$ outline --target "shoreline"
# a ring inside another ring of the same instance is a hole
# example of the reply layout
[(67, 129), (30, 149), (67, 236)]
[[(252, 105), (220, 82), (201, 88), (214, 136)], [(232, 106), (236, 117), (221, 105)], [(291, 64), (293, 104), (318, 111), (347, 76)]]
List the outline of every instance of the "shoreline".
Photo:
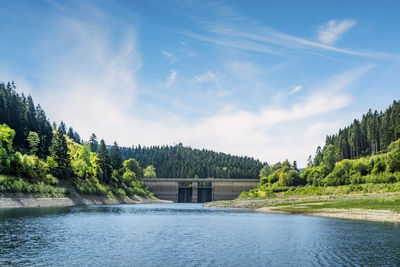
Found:
[(80, 206), (103, 205), (135, 204), (163, 203), (170, 203), (167, 201), (157, 199), (136, 197), (135, 199), (127, 198), (118, 198), (112, 199), (104, 197), (94, 196), (88, 196), (75, 198), (61, 197), (46, 197), (24, 196), (5, 196), (0, 198), (0, 210), (4, 209), (23, 208), (55, 207), (67, 207)]
[(255, 212), (264, 213), (276, 213), (281, 214), (302, 215), (319, 217), (352, 220), (368, 221), (375, 222), (385, 222), (396, 223), (400, 222), (400, 214), (389, 210), (378, 210), (356, 209), (322, 209), (319, 211), (310, 212), (300, 211), (292, 211), (280, 210), (279, 208), (269, 207), (264, 207), (260, 208), (254, 209)]
[[(379, 222), (400, 223), (400, 213), (397, 208), (393, 210), (384, 206), (372, 208), (367, 205), (362, 207), (352, 204), (352, 201), (392, 201), (400, 199), (400, 195), (398, 192), (379, 193), (366, 194), (331, 195), (311, 196), (298, 196), (263, 199), (239, 199), (228, 201), (220, 201), (207, 203), (205, 206), (216, 207), (222, 207), (245, 208), (261, 213), (268, 213), (291, 214), (332, 218), (352, 220), (357, 220)], [(339, 203), (348, 203), (347, 207), (341, 207), (336, 205)]]

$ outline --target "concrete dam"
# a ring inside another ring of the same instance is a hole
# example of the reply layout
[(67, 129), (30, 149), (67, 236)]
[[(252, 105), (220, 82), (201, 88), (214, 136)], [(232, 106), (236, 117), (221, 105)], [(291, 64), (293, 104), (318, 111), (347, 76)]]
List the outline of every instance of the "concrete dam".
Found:
[(144, 183), (155, 196), (163, 200), (170, 200), (176, 202), (186, 202), (199, 203), (222, 200), (231, 200), (237, 198), (243, 191), (247, 191), (256, 187), (259, 183), (259, 179), (228, 179), (220, 178), (216, 179), (194, 178), (146, 178), (142, 179)]

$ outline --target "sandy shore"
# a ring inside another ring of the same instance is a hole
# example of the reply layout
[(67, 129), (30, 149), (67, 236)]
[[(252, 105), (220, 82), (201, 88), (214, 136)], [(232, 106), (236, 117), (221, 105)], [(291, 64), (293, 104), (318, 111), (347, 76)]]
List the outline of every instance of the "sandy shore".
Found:
[(238, 199), (230, 201), (220, 201), (207, 203), (205, 206), (221, 207), (250, 208), (257, 212), (267, 213), (300, 214), (314, 216), (345, 219), (374, 221), (381, 222), (400, 222), (400, 214), (391, 210), (377, 209), (363, 209), (351, 208), (347, 209), (325, 208), (317, 208), (314, 210), (301, 209), (302, 205), (317, 205), (324, 204), (320, 201), (330, 202), (334, 203), (336, 201), (341, 200), (364, 199), (375, 199), (400, 198), (400, 192), (389, 192), (387, 193), (356, 194), (340, 195), (304, 196), (298, 196), (277, 198), (257, 199)]
[(56, 198), (47, 198), (27, 196), (9, 196), (5, 197), (0, 197), (0, 209), (7, 208), (17, 208), (50, 207), (61, 207), (76, 206), (99, 205), (106, 205), (129, 204), (161, 203), (166, 202), (161, 200), (148, 198), (142, 198), (138, 197), (134, 199), (110, 199), (103, 197), (94, 197), (68, 198), (64, 197)]
[(389, 210), (377, 210), (355, 209), (322, 209), (318, 211), (308, 212), (292, 212), (283, 210), (279, 210), (279, 208), (269, 207), (264, 207), (255, 209), (256, 212), (269, 213), (295, 214), (301, 214), (305, 215), (322, 217), (335, 218), (355, 220), (361, 220), (381, 222), (400, 222), (400, 214)]

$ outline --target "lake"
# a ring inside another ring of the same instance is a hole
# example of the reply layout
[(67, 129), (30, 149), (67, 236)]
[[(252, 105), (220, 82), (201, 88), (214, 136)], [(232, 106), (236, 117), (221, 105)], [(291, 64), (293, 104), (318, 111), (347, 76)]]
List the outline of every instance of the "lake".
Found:
[(0, 265), (20, 265), (39, 266), (46, 265), (69, 266), (242, 266), (298, 266), (331, 265), (362, 266), (400, 265), (400, 225), (392, 223), (382, 223), (323, 218), (299, 215), (269, 214), (262, 214), (244, 210), (225, 208), (207, 208), (197, 204), (181, 204), (155, 204), (53, 208), (17, 209), (0, 211)]

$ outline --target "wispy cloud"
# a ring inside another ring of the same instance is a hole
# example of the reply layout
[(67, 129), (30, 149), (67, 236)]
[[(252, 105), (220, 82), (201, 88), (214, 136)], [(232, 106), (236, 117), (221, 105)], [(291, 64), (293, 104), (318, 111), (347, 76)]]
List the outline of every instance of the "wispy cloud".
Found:
[(298, 86), (294, 86), (290, 91), (285, 92), (281, 92), (272, 97), (272, 100), (275, 102), (279, 102), (284, 99), (284, 98), (294, 94), (302, 90), (303, 87), (300, 85), (296, 85)]
[(341, 21), (331, 20), (325, 24), (320, 27), (318, 34), (318, 40), (322, 43), (329, 45), (333, 45), (343, 34), (355, 25), (355, 21), (350, 19), (346, 19)]
[(207, 71), (207, 72), (201, 75), (196, 76), (192, 79), (197, 83), (202, 83), (207, 82), (213, 80), (215, 80), (217, 78), (217, 74), (211, 71)]
[(176, 57), (173, 53), (163, 50), (161, 52), (164, 57), (167, 58), (173, 63), (179, 60), (177, 56)]
[(290, 95), (298, 92), (301, 90), (302, 90), (302, 86), (300, 85), (295, 86), (288, 94)]
[[(245, 18), (231, 10), (227, 13), (219, 14), (215, 14), (216, 18), (214, 20), (209, 18), (205, 19), (198, 18), (194, 20), (200, 30), (196, 32), (192, 31), (180, 31), (181, 34), (206, 42), (212, 43), (216, 45), (262, 53), (285, 56), (292, 50), (316, 54), (326, 52), (373, 58), (400, 60), (400, 56), (384, 52), (359, 49), (352, 49), (340, 48), (332, 46), (344, 32), (351, 28), (356, 22), (350, 19), (338, 22), (333, 20), (320, 29), (319, 37), (321, 42), (317, 42), (282, 32), (276, 30), (251, 19)], [(220, 9), (216, 9), (216, 13)]]
[[(270, 162), (274, 162), (288, 158), (298, 160), (301, 165), (305, 165), (307, 155), (311, 154), (317, 145), (323, 142), (324, 135), (337, 127), (338, 123), (334, 121), (327, 124), (319, 120), (322, 115), (334, 112), (350, 105), (351, 97), (344, 91), (369, 70), (372, 66), (368, 66), (352, 70), (333, 77), (321, 84), (314, 87), (311, 93), (299, 102), (292, 104), (285, 108), (281, 107), (268, 106), (259, 108), (256, 112), (235, 109), (231, 107), (222, 111), (214, 116), (205, 119), (197, 123), (189, 129), (184, 130), (184, 139), (186, 143), (198, 145), (208, 144), (208, 148), (237, 154), (254, 156)], [(305, 133), (301, 137), (297, 134), (300, 129)]]
[(177, 71), (175, 70), (171, 70), (169, 75), (166, 80), (166, 87), (169, 88), (174, 84), (177, 78)]

